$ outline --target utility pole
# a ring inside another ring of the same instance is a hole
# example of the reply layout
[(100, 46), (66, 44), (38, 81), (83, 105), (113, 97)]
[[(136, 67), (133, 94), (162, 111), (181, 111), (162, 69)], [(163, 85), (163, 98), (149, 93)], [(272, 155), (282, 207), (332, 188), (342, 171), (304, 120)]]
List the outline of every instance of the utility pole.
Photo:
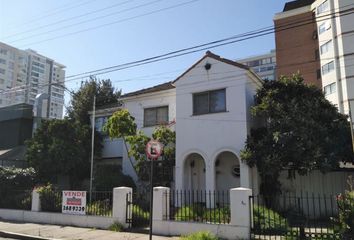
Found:
[(92, 124), (92, 130), (91, 147), (91, 159), (90, 178), (90, 188), (89, 190), (90, 204), (92, 200), (92, 195), (93, 177), (93, 168), (94, 150), (94, 143), (95, 125), (95, 109), (96, 97), (94, 94), (93, 103), (93, 107)]
[(349, 108), (349, 113), (350, 127), (352, 139), (352, 143), (353, 153), (354, 151), (354, 135), (353, 122), (354, 124), (353, 119), (354, 121), (353, 116), (352, 114), (353, 114), (351, 107), (351, 100), (348, 100)]

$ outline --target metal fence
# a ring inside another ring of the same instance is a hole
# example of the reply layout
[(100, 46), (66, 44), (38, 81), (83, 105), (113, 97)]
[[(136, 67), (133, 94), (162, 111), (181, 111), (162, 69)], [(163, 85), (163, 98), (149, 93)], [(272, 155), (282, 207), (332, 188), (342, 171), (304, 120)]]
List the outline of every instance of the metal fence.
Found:
[(126, 223), (128, 223), (130, 229), (131, 228), (145, 228), (149, 226), (150, 211), (149, 206), (150, 208), (149, 196), (144, 195), (137, 193), (128, 193), (126, 196)]
[(9, 190), (5, 192), (0, 191), (1, 192), (0, 203), (0, 208), (7, 209), (31, 210), (32, 194), (31, 196), (32, 190)]
[(298, 196), (289, 194), (276, 197), (254, 196), (250, 196), (251, 227), (251, 238), (254, 239), (338, 239), (344, 239), (336, 229), (336, 219), (338, 219), (339, 213), (336, 195), (323, 195), (306, 193)]
[[(92, 199), (89, 198), (89, 195), (87, 195), (86, 211), (86, 215), (102, 216), (111, 217), (112, 213), (113, 195), (111, 191), (92, 191)], [(40, 194), (41, 206), (41, 210), (45, 212), (62, 212), (62, 191), (54, 190), (42, 192)]]
[(176, 221), (199, 222), (214, 224), (226, 224), (230, 223), (231, 218), (230, 213), (230, 200), (228, 191), (209, 191), (187, 190), (171, 190), (170, 193), (166, 192), (166, 208), (165, 219), (170, 220)]

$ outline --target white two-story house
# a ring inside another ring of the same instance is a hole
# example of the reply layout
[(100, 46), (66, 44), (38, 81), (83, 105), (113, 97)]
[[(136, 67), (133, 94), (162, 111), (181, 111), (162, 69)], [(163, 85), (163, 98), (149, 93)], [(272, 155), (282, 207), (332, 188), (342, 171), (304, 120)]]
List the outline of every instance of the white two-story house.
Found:
[[(176, 156), (174, 184), (175, 189), (206, 190), (226, 190), (238, 186), (257, 188), (257, 173), (240, 160), (240, 152), (244, 147), (247, 136), (254, 122), (250, 114), (250, 108), (253, 104), (255, 92), (262, 85), (262, 80), (246, 66), (230, 60), (224, 59), (208, 51), (204, 56), (174, 81), (123, 95), (121, 108), (126, 108), (135, 119), (138, 128), (150, 136), (155, 126), (162, 122), (166, 123), (176, 131)], [(128, 158), (126, 150), (120, 140), (106, 140), (104, 144), (103, 157), (107, 153), (111, 154), (116, 147), (124, 150), (114, 151), (122, 156), (107, 156), (111, 158), (121, 158), (123, 172), (137, 179), (135, 172)], [(117, 108), (107, 107), (109, 108), (98, 110), (101, 118), (112, 114)]]

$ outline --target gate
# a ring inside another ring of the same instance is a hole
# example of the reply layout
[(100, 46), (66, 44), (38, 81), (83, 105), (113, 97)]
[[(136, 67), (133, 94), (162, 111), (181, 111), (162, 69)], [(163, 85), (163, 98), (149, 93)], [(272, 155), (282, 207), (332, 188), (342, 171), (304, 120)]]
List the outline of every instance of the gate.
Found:
[(147, 232), (149, 229), (149, 219), (150, 215), (149, 208), (149, 201), (145, 195), (134, 193), (135, 194), (129, 193), (126, 196), (126, 222), (129, 226), (130, 231), (141, 232)]
[(338, 219), (338, 207), (335, 195), (328, 195), (302, 194), (299, 196), (289, 194), (276, 197), (256, 196), (250, 196), (251, 230), (251, 234), (250, 239), (287, 239), (291, 240), (304, 239), (344, 239), (336, 229), (335, 219)]

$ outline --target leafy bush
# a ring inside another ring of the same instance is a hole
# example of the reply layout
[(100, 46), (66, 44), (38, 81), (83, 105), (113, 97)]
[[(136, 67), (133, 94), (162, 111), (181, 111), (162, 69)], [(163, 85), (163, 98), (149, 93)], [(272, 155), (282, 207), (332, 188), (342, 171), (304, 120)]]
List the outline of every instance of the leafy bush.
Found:
[(138, 227), (146, 225), (147, 222), (149, 221), (150, 215), (149, 211), (145, 211), (144, 209), (139, 206), (134, 204), (133, 206), (132, 204), (132, 213), (133, 223), (133, 227)]
[(287, 220), (278, 213), (264, 206), (254, 205), (253, 209), (254, 223), (254, 228), (256, 232), (260, 232), (266, 234), (283, 234), (287, 232), (288, 230), (288, 224)]
[(341, 233), (345, 236), (347, 235), (350, 236), (354, 236), (354, 180), (350, 176), (348, 180), (349, 189), (343, 194), (338, 195), (337, 198), (339, 213), (338, 219), (334, 219), (336, 226), (335, 231)]
[(178, 209), (174, 217), (176, 221), (201, 221), (203, 215), (204, 209), (204, 207), (200, 207), (195, 205), (187, 205), (189, 206), (184, 206)]
[(211, 232), (197, 232), (192, 234), (191, 234), (187, 236), (180, 237), (180, 240), (218, 240), (218, 238), (210, 233)]
[(126, 175), (123, 174), (120, 166), (110, 164), (112, 165), (98, 165), (96, 169), (95, 180), (95, 186), (97, 191), (112, 191), (113, 188), (123, 186), (128, 187), (132, 187), (134, 190), (136, 187), (134, 181), (130, 176)]
[(42, 211), (55, 212), (61, 212), (62, 206), (62, 196), (61, 192), (55, 190), (51, 184), (46, 184), (48, 185), (38, 187), (37, 186), (36, 191), (40, 194), (41, 208)]
[(226, 223), (230, 221), (230, 211), (229, 207), (217, 208), (211, 209), (207, 209), (204, 205), (200, 204), (192, 204), (194, 205), (190, 205), (184, 206), (178, 209), (175, 215), (175, 220), (180, 221), (198, 221), (200, 222), (204, 220), (208, 222), (217, 223)]
[(31, 205), (31, 192), (34, 185), (35, 181), (36, 174), (33, 168), (28, 168), (24, 169), (11, 167), (0, 167), (0, 208), (23, 209), (29, 210)]
[(105, 216), (112, 216), (112, 207), (109, 202), (108, 200), (108, 202), (105, 200), (101, 200), (99, 201), (95, 201), (87, 204), (86, 209), (86, 214), (90, 215)]
[(230, 208), (228, 207), (223, 207), (225, 208), (221, 208), (209, 209), (205, 211), (203, 217), (209, 221), (213, 223), (226, 223), (230, 222), (231, 218), (230, 212)]
[(123, 225), (118, 222), (114, 222), (113, 224), (109, 226), (108, 230), (116, 232), (120, 232), (124, 230), (124, 229)]

